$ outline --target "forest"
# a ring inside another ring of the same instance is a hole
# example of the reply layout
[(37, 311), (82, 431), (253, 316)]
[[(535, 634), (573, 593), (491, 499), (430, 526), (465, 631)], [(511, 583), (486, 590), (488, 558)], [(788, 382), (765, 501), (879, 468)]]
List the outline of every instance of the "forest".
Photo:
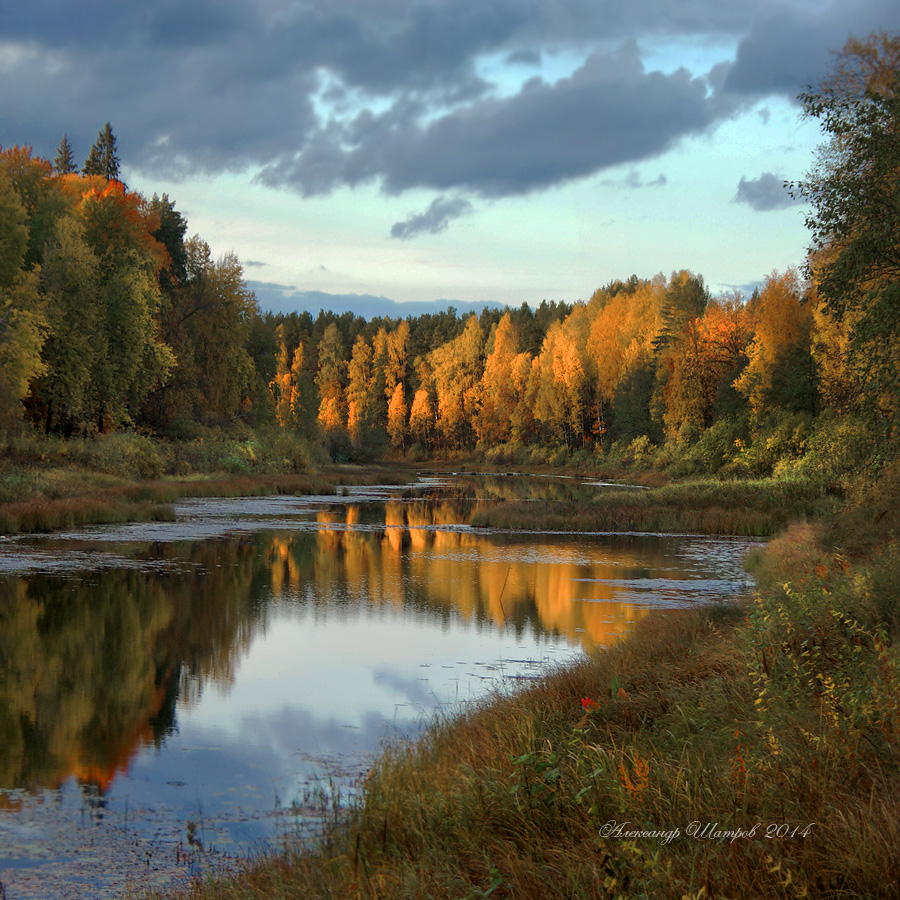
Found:
[(217, 432), (246, 445), (254, 433), (275, 433), (311, 449), (312, 458), (363, 462), (388, 455), (416, 460), (467, 455), (498, 463), (556, 464), (603, 459), (670, 470), (731, 475), (824, 474), (868, 457), (896, 425), (900, 396), (900, 249), (896, 177), (899, 110), (896, 88), (900, 38), (883, 35), (849, 43), (830, 79), (800, 98), (805, 115), (818, 119), (826, 138), (812, 172), (790, 188), (809, 203), (810, 253), (802, 266), (768, 274), (754, 293), (712, 296), (701, 275), (687, 270), (611, 281), (579, 303), (550, 301), (459, 317), (455, 310), (400, 319), (362, 319), (351, 314), (262, 313), (233, 253), (216, 258), (167, 195), (145, 198), (122, 183), (114, 133), (107, 123), (79, 172), (66, 136), (53, 161), (38, 158), (27, 145), (0, 150), (0, 432), (90, 436), (129, 430), (188, 443)]

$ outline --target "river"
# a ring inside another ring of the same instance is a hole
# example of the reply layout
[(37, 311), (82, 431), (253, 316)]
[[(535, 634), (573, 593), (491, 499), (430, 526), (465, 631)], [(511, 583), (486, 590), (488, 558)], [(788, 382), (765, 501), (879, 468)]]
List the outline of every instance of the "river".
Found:
[(336, 805), (351, 802), (355, 782), (385, 742), (413, 740), (432, 719), (493, 690), (507, 690), (575, 657), (610, 646), (645, 616), (730, 598), (749, 587), (741, 562), (751, 542), (682, 535), (579, 535), (473, 529), (466, 524), (473, 506), (497, 498), (538, 502), (616, 488), (572, 479), (446, 476), (403, 487), (344, 489), (334, 496), (182, 501), (174, 522), (107, 526), (51, 535), (0, 539), (0, 878), (7, 900), (117, 897), (127, 884), (168, 884), (240, 856), (299, 840), (316, 828), (323, 798)]

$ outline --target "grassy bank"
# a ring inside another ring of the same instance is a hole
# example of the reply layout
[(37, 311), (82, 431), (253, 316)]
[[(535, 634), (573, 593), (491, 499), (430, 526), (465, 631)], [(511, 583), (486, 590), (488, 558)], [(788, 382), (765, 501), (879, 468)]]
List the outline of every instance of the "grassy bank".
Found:
[(165, 442), (135, 434), (120, 433), (89, 439), (71, 439), (23, 437), (8, 442), (0, 456), (0, 534), (43, 532), (84, 525), (142, 520), (170, 520), (175, 517), (172, 504), (182, 497), (329, 493), (342, 484), (381, 483), (406, 483), (410, 470), (387, 466), (332, 466), (311, 456), (305, 446), (279, 434), (271, 442), (258, 436), (234, 437), (212, 434), (191, 442)]
[(195, 884), (186, 894), (194, 898), (461, 898), (634, 897), (691, 898), (896, 897), (900, 891), (900, 592), (896, 573), (900, 567), (900, 466), (894, 464), (876, 484), (856, 486), (845, 507), (827, 523), (792, 525), (754, 561), (760, 590), (744, 603), (645, 619), (629, 641), (578, 666), (558, 672), (529, 688), (468, 707), (458, 719), (438, 723), (416, 747), (394, 749), (382, 757), (363, 785), (361, 803), (329, 830), (320, 846), (256, 861), (228, 880)]
[(831, 514), (840, 506), (840, 500), (816, 483), (802, 480), (759, 480), (725, 481), (706, 478), (648, 487), (611, 487), (601, 491), (590, 501), (558, 501), (551, 504), (528, 504), (513, 502), (500, 502), (480, 507), (470, 520), (471, 525), (517, 530), (536, 529), (581, 532), (591, 531), (686, 532), (725, 535), (767, 536), (777, 533), (793, 520), (820, 518)]

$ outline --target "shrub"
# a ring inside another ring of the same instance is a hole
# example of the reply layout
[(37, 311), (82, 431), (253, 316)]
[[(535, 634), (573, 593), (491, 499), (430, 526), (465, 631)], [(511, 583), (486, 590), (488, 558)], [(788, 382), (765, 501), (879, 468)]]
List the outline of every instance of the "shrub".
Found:
[(134, 433), (118, 432), (100, 436), (96, 440), (85, 443), (85, 452), (92, 467), (101, 472), (122, 477), (159, 478), (164, 469), (164, 462), (158, 444), (146, 436)]
[(819, 418), (806, 444), (806, 452), (803, 458), (789, 465), (777, 467), (776, 474), (799, 474), (827, 487), (836, 486), (845, 476), (863, 473), (867, 469), (879, 467), (880, 459), (878, 451), (882, 439), (875, 424), (862, 419), (826, 413)]
[(786, 474), (790, 464), (801, 458), (805, 452), (810, 435), (812, 424), (812, 417), (806, 413), (781, 413), (770, 417), (766, 429), (757, 433), (749, 447), (742, 450), (729, 462), (722, 467), (721, 472), (726, 475), (753, 476), (764, 476), (772, 474), (773, 470), (780, 464), (779, 473)]

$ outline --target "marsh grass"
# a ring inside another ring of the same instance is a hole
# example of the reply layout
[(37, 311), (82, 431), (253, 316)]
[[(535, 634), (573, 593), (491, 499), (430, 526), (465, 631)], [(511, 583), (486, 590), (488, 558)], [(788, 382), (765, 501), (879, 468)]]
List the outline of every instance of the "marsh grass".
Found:
[(23, 479), (16, 493), (7, 491), (6, 496), (17, 495), (22, 498), (0, 502), (0, 534), (44, 532), (83, 525), (143, 520), (174, 520), (172, 504), (183, 497), (230, 497), (281, 494), (307, 495), (332, 492), (342, 484), (381, 483), (405, 483), (410, 473), (392, 469), (336, 467), (323, 474), (276, 474), (196, 476), (190, 478), (129, 481), (123, 478), (77, 469), (53, 469), (35, 473), (31, 479)]
[(751, 481), (723, 481), (705, 479), (637, 488), (615, 487), (599, 489), (596, 498), (589, 502), (562, 501), (528, 504), (505, 502), (479, 506), (473, 513), (470, 525), (517, 530), (539, 529), (581, 532), (590, 531), (685, 532), (724, 535), (768, 536), (776, 533), (794, 519), (823, 517), (838, 509), (839, 500), (811, 483), (799, 481), (776, 481), (771, 479)]

